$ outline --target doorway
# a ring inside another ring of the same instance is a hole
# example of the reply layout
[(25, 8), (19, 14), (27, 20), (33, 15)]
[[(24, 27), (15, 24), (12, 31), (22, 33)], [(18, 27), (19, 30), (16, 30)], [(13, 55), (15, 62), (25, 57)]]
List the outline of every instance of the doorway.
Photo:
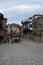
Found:
[(0, 36), (0, 42), (2, 42), (3, 38), (3, 36)]

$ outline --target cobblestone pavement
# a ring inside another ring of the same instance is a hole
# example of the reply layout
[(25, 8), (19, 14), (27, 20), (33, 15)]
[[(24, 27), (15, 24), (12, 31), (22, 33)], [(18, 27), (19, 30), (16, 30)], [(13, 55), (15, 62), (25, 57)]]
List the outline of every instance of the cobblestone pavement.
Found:
[(7, 43), (0, 45), (0, 65), (43, 65), (43, 43), (41, 43), (30, 40), (23, 39), (21, 42), (12, 44), (12, 43), (7, 44), (9, 43), (5, 44)]

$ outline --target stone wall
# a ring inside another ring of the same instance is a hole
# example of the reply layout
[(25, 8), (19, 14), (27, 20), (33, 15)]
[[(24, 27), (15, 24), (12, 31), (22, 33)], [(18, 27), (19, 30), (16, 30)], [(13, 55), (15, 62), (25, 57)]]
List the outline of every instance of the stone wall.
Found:
[(42, 38), (43, 37), (39, 36), (30, 35), (29, 38), (30, 39), (35, 41), (42, 42)]
[(24, 36), (24, 38), (36, 41), (41, 42), (42, 42), (42, 36), (35, 36), (30, 33), (32, 32), (28, 33), (28, 34)]

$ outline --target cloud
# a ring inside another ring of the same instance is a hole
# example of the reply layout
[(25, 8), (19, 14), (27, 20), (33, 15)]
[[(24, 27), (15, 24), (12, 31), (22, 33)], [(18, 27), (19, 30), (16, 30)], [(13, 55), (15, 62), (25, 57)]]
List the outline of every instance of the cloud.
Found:
[(16, 21), (14, 22), (19, 23), (21, 22), (21, 20), (28, 18), (28, 17), (37, 13), (43, 13), (43, 0), (0, 0), (0, 12), (2, 12), (3, 13), (6, 18), (7, 16), (8, 22), (9, 23)]
[(30, 4), (28, 5), (14, 5), (9, 7), (8, 10), (11, 11), (16, 11), (14, 10), (25, 12), (26, 10), (30, 11), (37, 10), (41, 10), (43, 7), (41, 5), (37, 4)]
[(0, 11), (2, 14), (4, 10), (2, 9), (0, 9)]
[(40, 4), (30, 4), (28, 5), (13, 5), (9, 7), (8, 6), (7, 12), (8, 10), (7, 14), (10, 16), (8, 16), (8, 20), (14, 22), (15, 21), (19, 23), (20, 21), (24, 19), (29, 17), (29, 16), (33, 14), (40, 13), (43, 8)]

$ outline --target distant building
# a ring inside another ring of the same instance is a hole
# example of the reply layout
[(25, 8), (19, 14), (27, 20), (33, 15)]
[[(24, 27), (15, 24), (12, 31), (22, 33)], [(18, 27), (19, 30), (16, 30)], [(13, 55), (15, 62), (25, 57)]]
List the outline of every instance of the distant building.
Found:
[(17, 24), (13, 23), (12, 24), (8, 24), (7, 27), (7, 34), (11, 34), (11, 29), (12, 31), (13, 32), (19, 33), (20, 32), (20, 28), (21, 26)]
[(29, 33), (27, 32), (32, 31), (32, 19), (28, 19), (21, 21), (21, 22), (23, 29), (23, 33)]
[(6, 26), (7, 18), (4, 18), (4, 16), (1, 12), (0, 14), (0, 43), (3, 39), (3, 41), (6, 41)]

